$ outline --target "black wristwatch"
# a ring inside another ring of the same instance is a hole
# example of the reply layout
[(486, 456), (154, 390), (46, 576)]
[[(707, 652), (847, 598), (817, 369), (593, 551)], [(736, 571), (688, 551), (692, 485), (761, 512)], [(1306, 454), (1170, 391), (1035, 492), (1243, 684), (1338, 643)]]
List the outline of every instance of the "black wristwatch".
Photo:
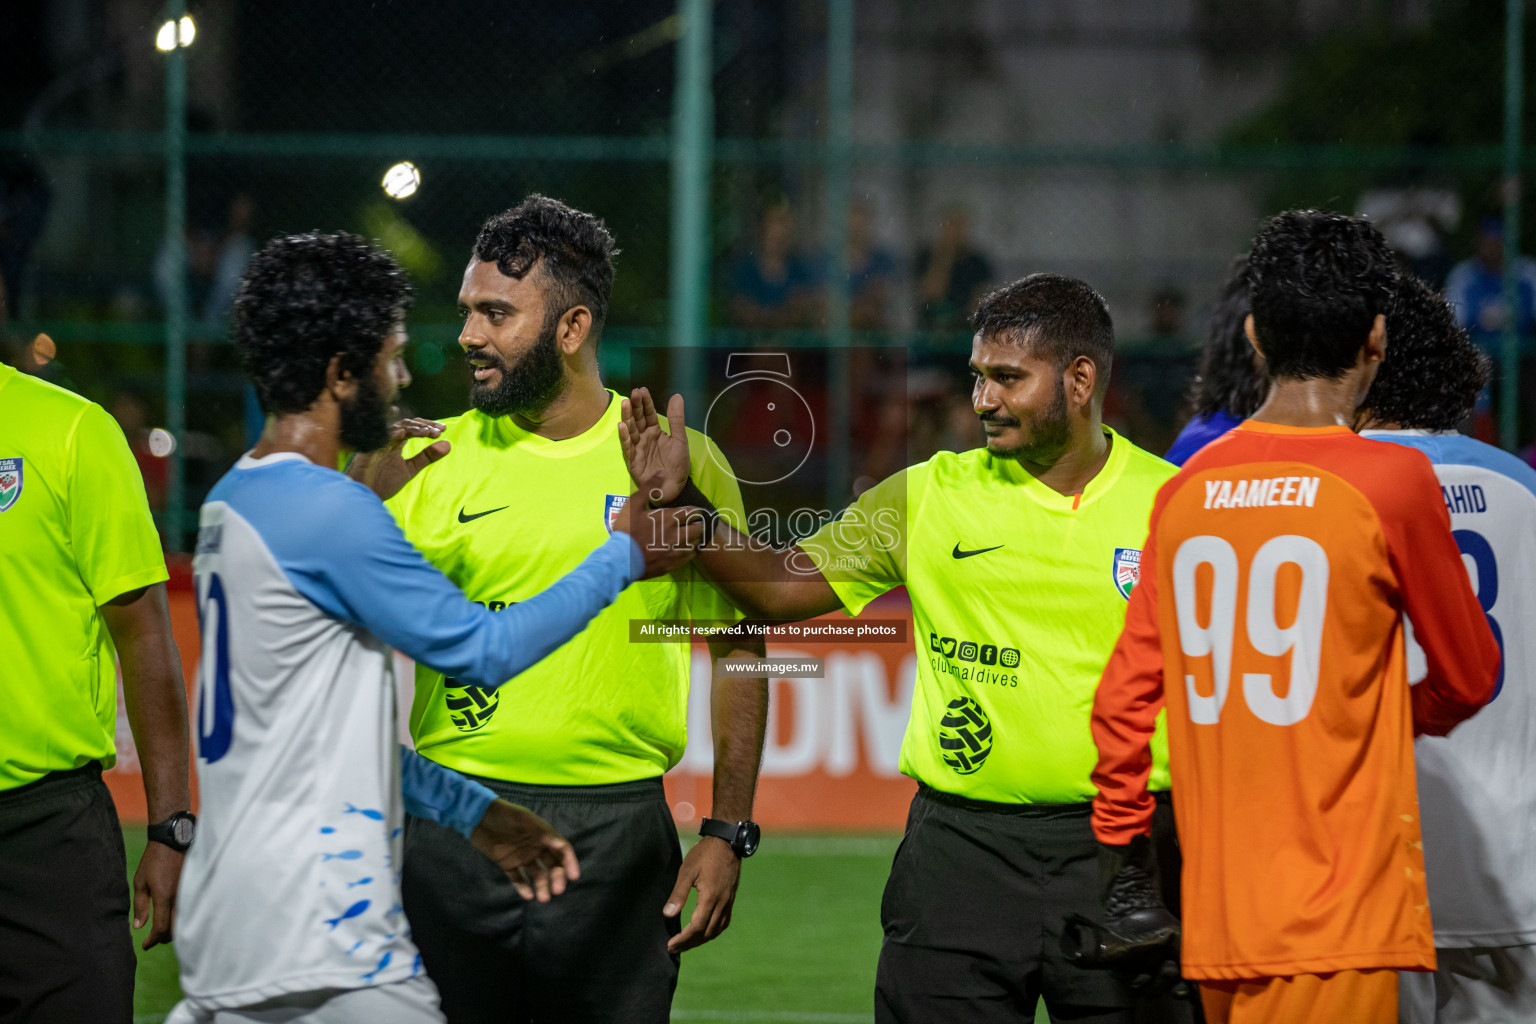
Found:
[(730, 822), (706, 817), (702, 819), (699, 835), (704, 836), (713, 836), (726, 841), (739, 858), (750, 857), (758, 850), (761, 835), (759, 826), (754, 822), (748, 821)]
[(187, 852), (195, 836), (196, 818), (191, 812), (184, 811), (173, 814), (162, 822), (148, 826), (148, 840), (166, 845), (179, 852)]

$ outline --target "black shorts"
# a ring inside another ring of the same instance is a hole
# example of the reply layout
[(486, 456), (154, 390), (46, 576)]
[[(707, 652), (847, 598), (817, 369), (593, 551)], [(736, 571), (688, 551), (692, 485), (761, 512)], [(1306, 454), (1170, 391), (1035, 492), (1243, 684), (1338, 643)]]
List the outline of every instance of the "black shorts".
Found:
[[(1062, 925), (1071, 912), (1101, 918), (1098, 847), (1090, 827), (1090, 804), (1010, 805), (973, 801), (921, 787), (911, 806), (905, 836), (897, 852), (882, 902), (883, 941), (876, 981), (876, 1019), (879, 1024), (946, 1022), (1033, 1022), (1037, 1001), (1043, 997), (1053, 1019), (1093, 1022), (1190, 1021), (1190, 1003), (1179, 999), (1141, 999), (1119, 975), (1105, 970), (1086, 970), (1069, 963), (1060, 952)], [(1159, 803), (1159, 832), (1172, 832), (1171, 808)]]
[(426, 971), (440, 989), (444, 1014), (454, 1024), (542, 1024), (546, 1022), (667, 1024), (680, 961), (665, 948), (680, 928), (679, 919), (661, 915), (681, 867), (682, 851), (660, 778), (632, 783), (587, 787), (529, 786), (479, 779), (504, 798), (535, 811), (572, 843), (581, 866), (581, 879), (547, 904), (523, 901), (500, 870), (458, 833), (423, 819), (407, 818), (401, 900)]
[(129, 896), (124, 845), (115, 807), (97, 766), (55, 773), (22, 787), (0, 792), (0, 1024), (131, 1024), (136, 961), (129, 924)]

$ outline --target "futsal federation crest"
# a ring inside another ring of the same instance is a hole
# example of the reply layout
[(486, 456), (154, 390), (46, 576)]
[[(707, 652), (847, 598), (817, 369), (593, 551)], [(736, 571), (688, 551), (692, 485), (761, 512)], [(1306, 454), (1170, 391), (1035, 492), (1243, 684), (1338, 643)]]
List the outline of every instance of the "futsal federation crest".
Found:
[(628, 501), (628, 495), (607, 494), (605, 501), (605, 524), (609, 532), (612, 534), (617, 517)]
[(1140, 580), (1141, 549), (1117, 548), (1114, 550), (1113, 567), (1113, 577), (1117, 590), (1128, 600), (1132, 591)]
[(971, 697), (962, 696), (949, 701), (941, 717), (938, 738), (944, 762), (961, 775), (967, 775), (979, 770), (993, 749), (992, 724), (980, 705)]
[(23, 459), (19, 457), (0, 459), (0, 514), (8, 510), (19, 500), (23, 485)]

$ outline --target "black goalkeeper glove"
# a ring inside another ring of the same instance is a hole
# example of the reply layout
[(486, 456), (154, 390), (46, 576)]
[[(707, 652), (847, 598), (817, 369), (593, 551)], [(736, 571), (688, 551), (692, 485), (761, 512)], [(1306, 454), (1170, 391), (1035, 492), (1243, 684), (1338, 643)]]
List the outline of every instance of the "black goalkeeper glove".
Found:
[(1162, 902), (1155, 884), (1155, 861), (1150, 837), (1140, 834), (1125, 846), (1100, 845), (1100, 867), (1104, 910), (1102, 925), (1077, 914), (1068, 918), (1062, 940), (1062, 953), (1070, 962), (1085, 968), (1108, 968), (1130, 976), (1135, 987), (1171, 988), (1178, 984), (1180, 923)]

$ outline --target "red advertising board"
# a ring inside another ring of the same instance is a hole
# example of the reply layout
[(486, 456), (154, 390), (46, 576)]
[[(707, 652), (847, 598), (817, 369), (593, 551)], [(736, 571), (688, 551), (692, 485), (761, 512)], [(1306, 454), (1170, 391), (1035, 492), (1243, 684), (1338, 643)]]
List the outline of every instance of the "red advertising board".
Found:
[[(909, 606), (903, 591), (881, 599), (865, 611), (863, 618), (908, 619), (906, 643), (768, 643), (769, 656), (824, 658), (825, 678), (772, 679), (769, 721), (755, 815), (766, 828), (833, 830), (900, 829), (915, 785), (898, 772), (898, 752), (909, 715), (915, 668)], [(688, 746), (683, 759), (665, 778), (668, 797), (680, 826), (687, 828), (709, 811), (713, 760), (709, 715), (711, 663), (705, 647), (696, 644), (693, 653)], [(146, 812), (138, 760), (120, 698), (117, 734), (119, 763), (105, 775), (122, 818), (142, 822)], [(176, 574), (169, 594), (173, 629), (180, 650), (196, 729), (193, 683), (200, 646), (194, 596), (184, 574)], [(402, 655), (400, 661), (402, 723), (409, 704), (410, 664)], [(847, 622), (839, 613), (827, 619)]]

